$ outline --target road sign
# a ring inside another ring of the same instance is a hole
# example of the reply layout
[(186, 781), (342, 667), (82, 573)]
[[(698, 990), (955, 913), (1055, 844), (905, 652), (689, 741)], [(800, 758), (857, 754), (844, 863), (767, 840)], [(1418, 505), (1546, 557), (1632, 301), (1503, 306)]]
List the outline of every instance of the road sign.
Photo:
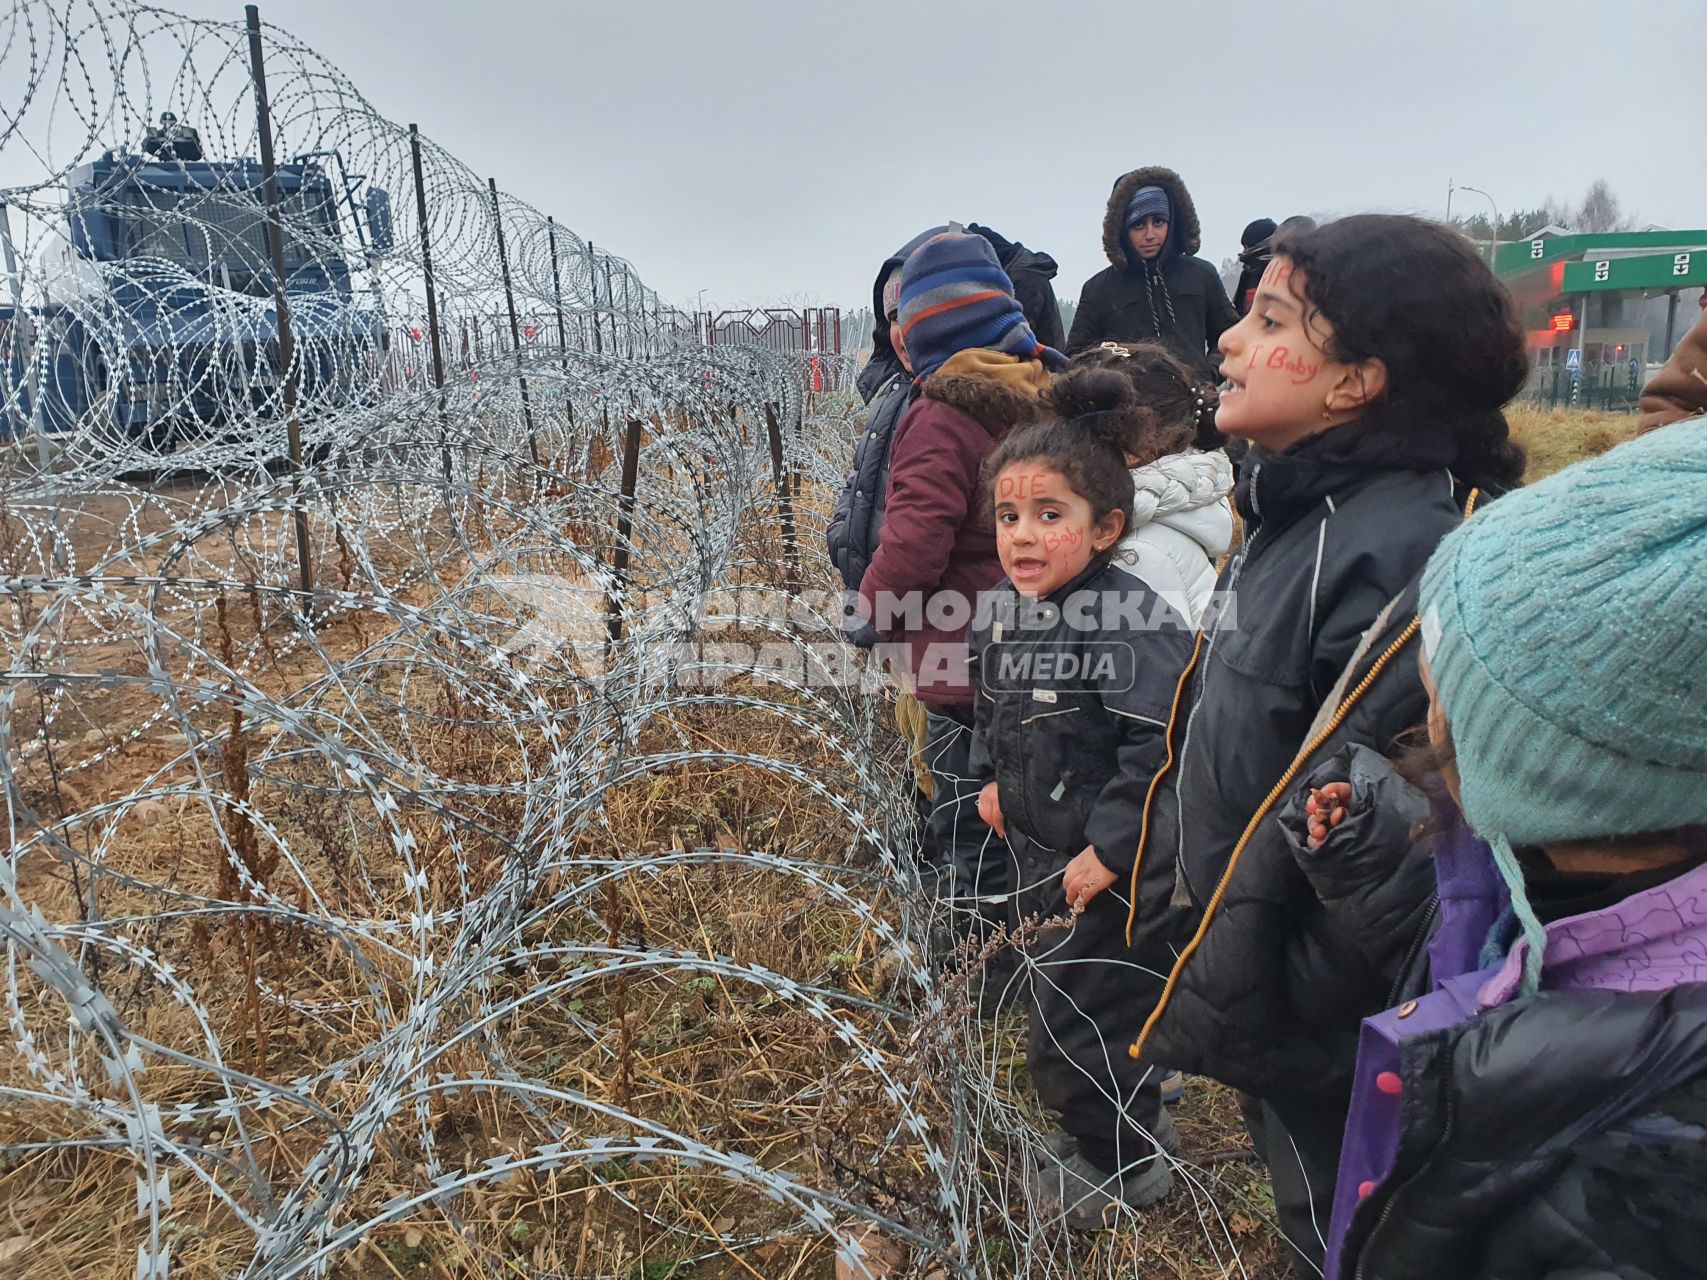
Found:
[(1565, 366), (1567, 370), (1580, 373), (1582, 365), (1581, 349), (1573, 349), (1568, 352)]

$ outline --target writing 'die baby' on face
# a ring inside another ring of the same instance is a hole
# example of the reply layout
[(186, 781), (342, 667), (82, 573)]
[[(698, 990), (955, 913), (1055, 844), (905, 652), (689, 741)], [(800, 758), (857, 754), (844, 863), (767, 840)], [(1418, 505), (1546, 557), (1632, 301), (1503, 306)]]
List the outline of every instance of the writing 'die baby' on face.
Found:
[(1020, 594), (1034, 599), (1044, 598), (1082, 573), (1095, 556), (1118, 540), (1124, 521), (1119, 512), (1101, 522), (1095, 521), (1090, 504), (1056, 470), (1031, 463), (1004, 467), (995, 484), (995, 509), (998, 555), (1010, 581)]

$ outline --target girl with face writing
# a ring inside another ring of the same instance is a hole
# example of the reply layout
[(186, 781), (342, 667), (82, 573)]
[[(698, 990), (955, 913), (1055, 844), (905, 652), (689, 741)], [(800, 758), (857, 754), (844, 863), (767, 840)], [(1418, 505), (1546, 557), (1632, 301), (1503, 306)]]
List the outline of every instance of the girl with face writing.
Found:
[(1278, 1214), (1300, 1275), (1318, 1274), (1334, 1187), (1359, 1021), (1385, 1005), (1386, 986), (1317, 931), (1310, 888), (1267, 814), (1272, 793), (1304, 746), (1363, 745), (1381, 753), (1424, 718), (1425, 697), (1404, 645), (1414, 642), (1414, 580), (1439, 540), (1458, 525), (1472, 489), (1485, 501), (1518, 483), (1524, 465), (1501, 411), (1528, 376), (1525, 340), (1509, 298), (1461, 235), (1406, 216), (1364, 215), (1281, 235), (1246, 316), (1220, 336), (1222, 388), (1216, 426), (1250, 445), (1235, 495), (1245, 531), (1219, 582), (1220, 604), (1168, 716), (1174, 756), (1141, 859), (1173, 860), (1180, 952), (1165, 997), (1138, 1034), (1132, 1050), (1223, 1081), (1256, 1098), (1245, 1117), (1273, 1176)]
[(995, 507), (998, 553), (1005, 573), (1017, 592), (1031, 599), (1043, 598), (1073, 579), (1114, 544), (1124, 527), (1124, 512), (1110, 509), (1098, 518), (1089, 499), (1075, 491), (1067, 476), (1041, 463), (1010, 462), (995, 479)]
[(1121, 1053), (1121, 1025), (1158, 993), (1169, 955), (1152, 942), (1129, 948), (1125, 936), (1133, 865), (1151, 782), (1163, 759), (1162, 718), (1190, 651), (1191, 625), (1151, 587), (1111, 562), (1135, 499), (1122, 441), (1125, 418), (1112, 410), (1128, 392), (1125, 379), (1103, 370), (1068, 371), (1052, 385), (1048, 401), (1059, 417), (1015, 432), (999, 445), (984, 468), (1005, 580), (983, 599), (969, 638), (978, 688), (971, 769), (983, 785), (978, 807), (1010, 856), (1010, 923), (1042, 922), (1036, 933), (1023, 930), (1029, 1071), (1043, 1103), (1060, 1117), (1033, 1169), (1037, 1205), (1054, 1207), (1070, 1227), (1103, 1227), (1111, 1209), (1149, 1205), (1170, 1189), (1177, 1139), (1160, 1101), (1160, 1072)]

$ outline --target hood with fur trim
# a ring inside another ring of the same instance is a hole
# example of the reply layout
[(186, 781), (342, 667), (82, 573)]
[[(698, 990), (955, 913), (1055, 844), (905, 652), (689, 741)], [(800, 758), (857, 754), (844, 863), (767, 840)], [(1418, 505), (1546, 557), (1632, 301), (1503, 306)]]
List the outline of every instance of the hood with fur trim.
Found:
[(924, 398), (945, 403), (970, 415), (997, 439), (1015, 427), (1029, 424), (1042, 418), (1044, 407), (1041, 397), (1052, 379), (1042, 361), (984, 349), (972, 349), (956, 354), (919, 385)]
[(1179, 175), (1170, 169), (1158, 166), (1148, 166), (1128, 172), (1114, 183), (1106, 210), (1103, 228), (1103, 247), (1109, 262), (1119, 270), (1132, 266), (1123, 224), (1126, 207), (1139, 188), (1152, 185), (1162, 188), (1168, 194), (1173, 213), (1168, 239), (1162, 251), (1162, 258), (1196, 255), (1201, 243), (1200, 225), (1193, 200)]

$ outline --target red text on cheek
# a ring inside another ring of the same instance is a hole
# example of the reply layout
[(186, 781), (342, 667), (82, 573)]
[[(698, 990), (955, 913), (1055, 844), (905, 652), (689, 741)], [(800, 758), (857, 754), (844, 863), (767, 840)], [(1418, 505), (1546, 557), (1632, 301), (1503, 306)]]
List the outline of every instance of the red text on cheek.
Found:
[(1076, 549), (1083, 540), (1083, 531), (1075, 528), (1046, 533), (1044, 539), (1044, 547), (1046, 552), (1052, 552), (1059, 548), (1065, 548)]
[[(1291, 356), (1288, 347), (1276, 347), (1268, 350), (1268, 355), (1263, 361), (1264, 367), (1272, 370), (1283, 371), (1291, 375), (1290, 381), (1294, 385), (1302, 385), (1314, 380), (1320, 371), (1320, 362), (1310, 362), (1303, 355)], [(1266, 348), (1260, 344), (1254, 346), (1246, 366), (1247, 370), (1257, 367), (1259, 356)]]
[(1295, 385), (1301, 385), (1313, 380), (1318, 375), (1320, 364), (1309, 362), (1302, 354), (1288, 359), (1288, 348), (1280, 347), (1271, 352), (1266, 366), (1271, 369), (1282, 370), (1292, 375), (1291, 381)]

